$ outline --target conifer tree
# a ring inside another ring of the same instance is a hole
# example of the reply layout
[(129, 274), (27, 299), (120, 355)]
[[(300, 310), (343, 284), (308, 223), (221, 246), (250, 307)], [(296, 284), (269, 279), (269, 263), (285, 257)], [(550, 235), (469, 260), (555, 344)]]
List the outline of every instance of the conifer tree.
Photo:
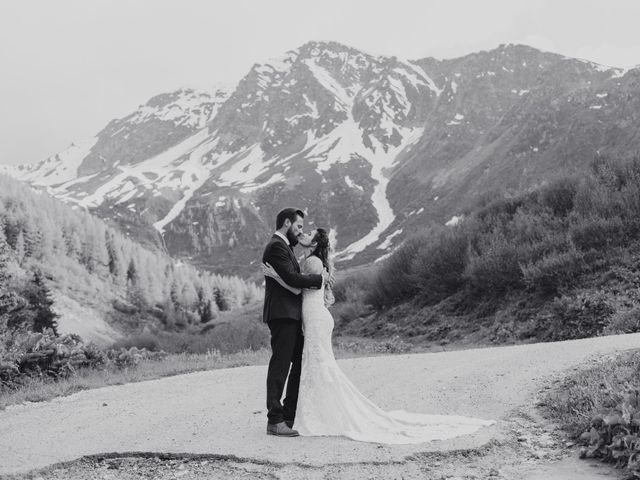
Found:
[(22, 264), (25, 258), (26, 253), (25, 250), (25, 238), (21, 230), (17, 235), (15, 243), (15, 252), (18, 263)]
[(37, 269), (34, 273), (33, 284), (29, 300), (34, 311), (33, 325), (32, 326), (33, 331), (40, 332), (47, 328), (52, 329), (57, 335), (57, 320), (58, 316), (53, 310), (54, 302), (49, 290), (45, 284), (42, 273)]
[(113, 232), (105, 231), (105, 240), (108, 259), (108, 263), (109, 273), (113, 276), (116, 281), (124, 276), (124, 268), (122, 255), (116, 244)]

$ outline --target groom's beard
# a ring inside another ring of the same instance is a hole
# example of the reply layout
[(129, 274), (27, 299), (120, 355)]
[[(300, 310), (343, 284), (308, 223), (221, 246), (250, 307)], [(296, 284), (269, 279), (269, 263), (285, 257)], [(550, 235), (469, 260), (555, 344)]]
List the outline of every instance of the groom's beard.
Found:
[(291, 246), (291, 247), (295, 247), (299, 242), (298, 241), (297, 235), (296, 237), (291, 230), (292, 229), (289, 229), (286, 234), (287, 239), (288, 239)]

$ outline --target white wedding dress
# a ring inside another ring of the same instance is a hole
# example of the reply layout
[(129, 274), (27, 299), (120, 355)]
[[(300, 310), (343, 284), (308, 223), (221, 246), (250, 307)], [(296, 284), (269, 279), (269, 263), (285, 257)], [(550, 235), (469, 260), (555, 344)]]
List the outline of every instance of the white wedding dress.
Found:
[[(389, 444), (410, 444), (440, 440), (473, 433), (483, 427), (495, 422), (460, 416), (417, 414), (403, 411), (384, 411), (365, 397), (342, 372), (334, 357), (332, 346), (333, 317), (324, 304), (324, 288), (313, 290), (303, 290), (303, 320), (304, 342), (301, 377), (295, 424), (294, 428), (303, 436), (343, 436), (360, 441)], [(319, 258), (312, 256), (305, 261), (304, 269), (306, 273), (322, 273), (323, 265)]]

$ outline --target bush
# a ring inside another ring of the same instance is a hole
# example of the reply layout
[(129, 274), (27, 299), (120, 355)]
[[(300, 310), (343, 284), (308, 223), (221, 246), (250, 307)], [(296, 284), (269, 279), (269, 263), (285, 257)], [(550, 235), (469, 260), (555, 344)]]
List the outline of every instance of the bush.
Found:
[(78, 335), (70, 334), (56, 336), (52, 329), (46, 329), (42, 332), (14, 331), (8, 336), (6, 332), (0, 339), (2, 343), (0, 347), (0, 390), (16, 389), (33, 377), (50, 377), (56, 379), (73, 376), (79, 369), (94, 369), (123, 368), (136, 365), (143, 360), (157, 360), (165, 357), (166, 353), (162, 351), (152, 352), (144, 348), (130, 347), (111, 348), (105, 351), (90, 343), (86, 344)]
[(123, 348), (128, 349), (134, 347), (151, 351), (156, 351), (160, 349), (158, 336), (148, 331), (141, 332), (143, 333), (128, 336), (114, 343), (112, 349), (118, 350)]
[(538, 336), (546, 341), (557, 341), (595, 336), (603, 332), (609, 321), (609, 318), (615, 311), (608, 298), (603, 292), (583, 292), (573, 296), (564, 295), (553, 300), (549, 306), (547, 311), (540, 314), (537, 320), (539, 328), (543, 329)]
[(5, 338), (5, 345), (0, 358), (0, 386), (7, 388), (12, 388), (21, 384), (24, 379), (30, 376), (40, 376), (63, 377), (72, 374), (79, 368), (85, 367), (96, 368), (105, 365), (106, 358), (102, 351), (91, 344), (84, 344), (79, 336), (70, 334), (57, 337), (52, 329), (46, 329), (42, 332), (15, 331), (9, 339)]
[(246, 319), (230, 321), (209, 325), (204, 325), (204, 333), (192, 332), (182, 332), (178, 333), (160, 332), (157, 337), (161, 350), (172, 353), (205, 353), (216, 350), (223, 354), (234, 353), (247, 350), (258, 350), (270, 346), (270, 334), (267, 326), (253, 320)]
[(623, 242), (624, 236), (624, 226), (621, 218), (617, 217), (609, 218), (595, 217), (579, 218), (570, 228), (569, 234), (572, 241), (578, 249), (585, 250), (595, 249), (596, 250), (601, 250), (612, 245), (617, 245)]
[(503, 236), (496, 236), (488, 240), (486, 244), (479, 253), (472, 253), (463, 276), (468, 280), (471, 287), (478, 294), (490, 296), (498, 296), (510, 289), (516, 289), (523, 285), (522, 272), (520, 266), (520, 248), (511, 242)]
[(167, 353), (163, 351), (151, 352), (145, 349), (138, 349), (137, 347), (125, 348), (123, 347), (118, 349), (111, 349), (107, 351), (107, 357), (111, 364), (112, 364), (118, 368), (124, 368), (138, 365), (142, 360), (159, 360), (166, 357)]
[(494, 199), (489, 202), (483, 207), (479, 209), (476, 213), (477, 216), (483, 224), (490, 226), (494, 226), (510, 220), (519, 208), (524, 204), (525, 199), (522, 195), (517, 197), (507, 198), (503, 197)]
[(366, 271), (368, 272), (357, 272), (344, 278), (339, 278), (333, 288), (333, 292), (336, 302), (336, 303), (357, 301), (362, 299), (365, 292), (369, 289), (369, 285), (371, 282), (372, 272)]
[(407, 239), (384, 263), (371, 283), (371, 288), (365, 302), (379, 309), (383, 309), (410, 298), (418, 292), (412, 272), (412, 267), (414, 260), (422, 245), (426, 240), (426, 234), (422, 234)]
[(577, 179), (565, 177), (554, 181), (549, 185), (541, 189), (538, 197), (541, 204), (552, 211), (557, 216), (566, 216), (574, 208), (574, 200), (578, 187), (578, 183)]
[(634, 333), (640, 331), (640, 306), (636, 306), (628, 310), (615, 312), (611, 317), (608, 325), (604, 328), (604, 333), (609, 334), (619, 334)]
[(344, 352), (360, 354), (389, 354), (406, 353), (413, 350), (413, 345), (402, 340), (397, 334), (390, 338), (382, 341), (365, 341), (358, 339), (348, 339), (337, 337), (334, 341), (335, 349)]
[(419, 288), (418, 297), (427, 304), (436, 303), (458, 290), (464, 283), (463, 274), (467, 264), (468, 252), (468, 243), (464, 230), (458, 228), (437, 231), (422, 248), (418, 251), (411, 268)]
[(546, 293), (556, 293), (560, 287), (569, 287), (575, 285), (578, 281), (578, 277), (587, 267), (582, 253), (575, 250), (571, 250), (566, 252), (554, 252), (547, 255), (538, 261), (522, 267), (523, 278), (524, 282), (528, 287), (539, 290)]
[(566, 220), (563, 218), (559, 218), (544, 210), (527, 210), (521, 209), (515, 214), (510, 222), (502, 228), (502, 234), (508, 238), (514, 243), (520, 245), (531, 245), (536, 244), (548, 246), (549, 250), (566, 249), (568, 242), (566, 232)]

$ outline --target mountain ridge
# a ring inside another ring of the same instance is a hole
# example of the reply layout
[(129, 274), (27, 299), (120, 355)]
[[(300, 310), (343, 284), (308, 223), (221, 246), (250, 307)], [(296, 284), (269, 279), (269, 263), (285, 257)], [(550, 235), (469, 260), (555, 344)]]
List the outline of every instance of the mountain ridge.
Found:
[[(638, 70), (611, 67), (511, 43), (452, 59), (402, 60), (394, 56), (373, 55), (336, 42), (311, 41), (274, 59), (254, 64), (232, 91), (216, 90), (212, 95), (188, 89), (157, 95), (130, 115), (110, 122), (93, 140), (74, 146), (31, 167), (4, 168), (10, 174), (47, 190), (55, 196), (91, 210), (137, 238), (207, 269), (215, 264), (226, 273), (255, 274), (255, 261), (277, 210), (290, 204), (306, 207), (311, 226), (331, 226), (337, 239), (338, 260), (345, 266), (372, 262), (386, 256), (405, 236), (431, 222), (443, 223), (460, 214), (480, 195), (496, 188), (525, 189), (550, 179), (560, 171), (578, 167), (598, 150), (594, 138), (604, 144), (601, 154), (619, 152), (608, 137), (624, 135), (628, 152), (639, 148), (630, 126), (638, 115), (623, 99), (637, 90)], [(604, 113), (608, 117), (609, 135), (596, 135)], [(581, 124), (594, 135), (585, 141), (572, 125)]]

